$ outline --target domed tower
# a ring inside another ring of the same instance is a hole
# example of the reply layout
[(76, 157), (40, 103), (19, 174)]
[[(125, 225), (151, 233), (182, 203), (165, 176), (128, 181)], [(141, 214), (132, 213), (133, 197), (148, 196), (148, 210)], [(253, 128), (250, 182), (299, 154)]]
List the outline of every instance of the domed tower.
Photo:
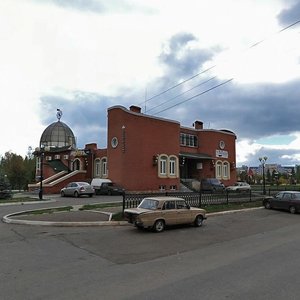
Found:
[(62, 112), (60, 109), (57, 109), (57, 113), (56, 115), (58, 120), (47, 127), (42, 134), (40, 140), (39, 147), (35, 150), (34, 154), (37, 158), (36, 167), (36, 179), (40, 184), (40, 198), (42, 199), (43, 190), (42, 185), (43, 181), (47, 182), (51, 180), (55, 180), (61, 177), (70, 172), (71, 168), (71, 154), (76, 148), (76, 142), (75, 137), (71, 129), (65, 123), (61, 122)]
[(60, 149), (74, 149), (76, 148), (76, 144), (75, 137), (72, 131), (69, 127), (69, 126), (64, 123), (60, 121), (62, 115), (62, 111), (58, 109), (57, 112), (57, 117), (58, 121), (51, 124), (45, 129), (40, 139), (40, 148), (47, 147), (51, 148), (49, 149), (55, 149), (53, 148)]

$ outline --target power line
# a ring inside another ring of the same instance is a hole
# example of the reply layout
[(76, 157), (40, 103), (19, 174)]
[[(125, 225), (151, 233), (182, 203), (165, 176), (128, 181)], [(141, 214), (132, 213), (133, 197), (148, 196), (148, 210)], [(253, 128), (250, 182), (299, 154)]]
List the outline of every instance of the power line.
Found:
[(138, 105), (141, 105), (145, 103), (148, 102), (153, 99), (179, 86), (184, 83), (185, 83), (190, 80), (191, 80), (200, 75), (206, 72), (207, 72), (215, 67), (215, 65), (211, 67), (200, 72), (201, 73), (196, 74), (191, 77), (186, 79), (171, 87), (163, 91), (158, 94), (155, 95), (148, 99), (147, 99), (143, 102)]
[(153, 115), (159, 114), (170, 109), (182, 104), (189, 101), (206, 93), (217, 88), (226, 84), (232, 81), (235, 78), (230, 78), (232, 79), (229, 79), (204, 91), (189, 98), (172, 106), (160, 111), (161, 112), (159, 112)]
[[(154, 115), (159, 114), (172, 108), (182, 104), (202, 95), (210, 91), (226, 84), (232, 81), (235, 78), (230, 78), (232, 79), (227, 80), (224, 82), (206, 90), (187, 99), (174, 105), (160, 111), (156, 113), (154, 113)], [(173, 86), (154, 96), (145, 101), (145, 102), (152, 100), (152, 99), (157, 97), (192, 79), (208, 71), (217, 66), (218, 65), (215, 65), (179, 83)], [(150, 111), (167, 103), (192, 90), (197, 87), (217, 77), (218, 76), (214, 76), (209, 79), (182, 93), (181, 93), (174, 97), (150, 109)], [(300, 23), (300, 20), (297, 21), (289, 25), (277, 32), (275, 33), (278, 34)], [(255, 43), (248, 47), (248, 49), (254, 48), (255, 47), (266, 41), (269, 38), (265, 38)]]
[(148, 113), (153, 110), (169, 102), (170, 102), (175, 99), (200, 86), (216, 78), (218, 76), (214, 76), (210, 78), (209, 79), (204, 81), (189, 89), (179, 94), (156, 106), (155, 106), (148, 110)]

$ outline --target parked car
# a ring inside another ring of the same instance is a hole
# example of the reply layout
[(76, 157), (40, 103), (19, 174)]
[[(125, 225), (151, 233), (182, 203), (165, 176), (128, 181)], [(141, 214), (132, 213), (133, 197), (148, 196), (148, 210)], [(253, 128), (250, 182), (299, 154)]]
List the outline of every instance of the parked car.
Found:
[(273, 197), (265, 197), (263, 200), (263, 204), (266, 209), (279, 209), (286, 210), (293, 214), (299, 212), (300, 210), (300, 192), (294, 191), (282, 191), (278, 193)]
[(91, 183), (91, 184), (94, 189), (96, 194), (98, 195), (102, 194), (103, 195), (119, 195), (123, 194), (125, 190), (120, 186), (115, 183), (113, 183), (110, 179), (106, 179), (94, 178)]
[(216, 178), (205, 178), (201, 180), (201, 191), (206, 191), (214, 193), (215, 192), (222, 192), (225, 190), (225, 186), (224, 185), (221, 181)]
[(240, 182), (236, 182), (233, 186), (230, 186), (226, 187), (226, 190), (229, 191), (235, 191), (240, 192), (245, 191), (247, 192), (251, 190), (251, 186), (248, 183), (239, 181)]
[(116, 184), (109, 179), (94, 178), (91, 183), (91, 184), (95, 191), (96, 195), (121, 195), (124, 193), (124, 189), (120, 186)]
[(91, 185), (89, 183), (85, 182), (71, 182), (65, 187), (61, 189), (61, 195), (62, 197), (66, 196), (70, 196), (79, 197), (83, 195), (87, 195), (90, 197), (92, 197), (93, 196), (95, 192)]
[(130, 223), (134, 224), (138, 228), (142, 228), (151, 229), (157, 232), (162, 232), (166, 226), (184, 224), (193, 224), (197, 227), (201, 226), (205, 218), (206, 220), (206, 211), (203, 209), (192, 207), (189, 206), (184, 199), (180, 198), (172, 197), (153, 197), (149, 198), (144, 198), (137, 208), (124, 209), (124, 216), (128, 221)]

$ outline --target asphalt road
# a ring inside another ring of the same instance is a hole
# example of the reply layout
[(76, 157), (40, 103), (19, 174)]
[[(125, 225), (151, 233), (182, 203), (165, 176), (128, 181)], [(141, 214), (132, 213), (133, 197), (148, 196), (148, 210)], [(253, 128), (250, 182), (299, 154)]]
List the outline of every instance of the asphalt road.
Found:
[[(130, 226), (112, 227), (47, 227), (16, 225), (0, 223), (0, 298), (5, 300), (64, 299), (210, 299), (299, 299), (300, 291), (299, 284), (300, 216), (271, 210), (260, 209), (251, 211), (209, 217), (201, 229), (188, 226), (169, 229), (159, 234), (138, 230)], [(1, 218), (4, 214), (24, 209), (19, 206), (0, 206)], [(58, 199), (59, 203), (79, 201), (86, 201), (86, 199)], [(57, 206), (51, 203), (44, 205)]]

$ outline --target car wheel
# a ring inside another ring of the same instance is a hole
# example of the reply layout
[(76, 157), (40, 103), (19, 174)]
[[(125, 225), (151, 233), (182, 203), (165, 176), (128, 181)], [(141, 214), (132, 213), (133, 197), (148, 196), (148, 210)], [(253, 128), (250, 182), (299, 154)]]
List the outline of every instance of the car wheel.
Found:
[(201, 215), (197, 215), (199, 216), (196, 216), (194, 223), (195, 226), (198, 227), (202, 226), (203, 222), (203, 217)]
[(93, 197), (93, 194), (89, 194), (89, 197)]
[(154, 225), (153, 228), (154, 231), (157, 232), (162, 232), (165, 228), (165, 222), (162, 220), (157, 220)]
[(109, 189), (108, 194), (110, 197), (112, 194), (112, 193)]
[(75, 190), (74, 195), (77, 199), (79, 197), (79, 193), (76, 191)]
[(264, 207), (267, 209), (271, 209), (271, 205), (269, 201), (268, 201), (264, 203)]
[(296, 213), (296, 209), (295, 206), (291, 206), (290, 205), (289, 210), (291, 214), (295, 214)]
[(62, 190), (61, 193), (61, 197), (65, 197), (65, 194)]

